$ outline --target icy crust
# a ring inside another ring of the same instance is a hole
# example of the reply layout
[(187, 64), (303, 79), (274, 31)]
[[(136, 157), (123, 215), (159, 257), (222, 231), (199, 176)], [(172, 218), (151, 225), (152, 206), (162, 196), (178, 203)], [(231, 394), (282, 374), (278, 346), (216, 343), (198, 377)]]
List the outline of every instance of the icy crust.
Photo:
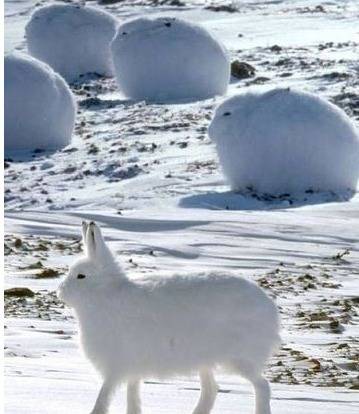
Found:
[(110, 14), (96, 8), (77, 5), (62, 5), (56, 4), (41, 8), (35, 11), (26, 27), (26, 34), (28, 50), (31, 55), (49, 64), (69, 82), (76, 80), (79, 76), (88, 73), (97, 73), (104, 76), (113, 76), (113, 70), (110, 49), (110, 43), (114, 36), (118, 22), (116, 18)]
[(226, 50), (214, 37), (202, 27), (178, 18), (151, 18), (138, 18), (120, 25), (111, 46), (118, 85), (122, 92), (130, 98), (164, 102), (188, 100), (199, 100), (226, 93), (230, 75), (230, 65)]
[(359, 173), (359, 133), (347, 115), (339, 108), (315, 95), (290, 89), (277, 88), (263, 93), (250, 92), (230, 98), (218, 107), (209, 129), (209, 135), (215, 143), (223, 170), (233, 190), (241, 191), (250, 189), (257, 192), (278, 195), (286, 193), (295, 194), (316, 191), (331, 191), (337, 193), (356, 190)]
[(63, 78), (52, 70), (48, 65), (29, 56), (18, 53), (5, 55), (4, 66), (4, 95), (5, 111), (4, 115), (5, 123), (5, 151), (43, 149), (57, 149), (65, 146), (70, 143), (75, 121), (76, 105), (73, 95)]

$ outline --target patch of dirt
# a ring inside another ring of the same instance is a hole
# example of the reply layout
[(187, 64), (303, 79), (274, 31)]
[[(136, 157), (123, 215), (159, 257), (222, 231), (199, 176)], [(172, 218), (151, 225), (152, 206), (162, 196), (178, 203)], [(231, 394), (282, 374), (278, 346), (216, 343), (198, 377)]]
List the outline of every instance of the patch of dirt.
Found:
[(4, 312), (5, 318), (29, 318), (33, 319), (36, 318), (44, 320), (65, 320), (72, 319), (72, 317), (68, 316), (68, 312), (64, 312), (65, 305), (58, 299), (55, 292), (42, 291), (40, 292), (33, 292), (32, 296), (22, 297), (10, 295), (5, 295)]
[[(315, 345), (306, 350), (297, 348), (292, 345), (284, 344), (271, 361), (266, 373), (271, 381), (289, 384), (305, 384), (314, 386), (333, 387), (344, 387), (348, 389), (356, 389), (359, 385), (358, 367), (359, 361), (359, 339), (346, 334), (347, 329), (356, 324), (359, 316), (359, 296), (345, 297), (340, 292), (341, 284), (337, 282), (341, 274), (347, 274), (351, 272), (350, 253), (349, 249), (343, 249), (317, 263), (299, 267), (282, 263), (274, 270), (258, 277), (256, 281), (276, 300), (282, 304), (279, 308), (283, 326), (297, 335), (298, 331), (302, 331), (304, 335), (313, 330), (320, 330), (321, 334), (328, 335), (327, 342), (320, 345), (320, 349)], [(317, 354), (311, 355), (314, 349)]]

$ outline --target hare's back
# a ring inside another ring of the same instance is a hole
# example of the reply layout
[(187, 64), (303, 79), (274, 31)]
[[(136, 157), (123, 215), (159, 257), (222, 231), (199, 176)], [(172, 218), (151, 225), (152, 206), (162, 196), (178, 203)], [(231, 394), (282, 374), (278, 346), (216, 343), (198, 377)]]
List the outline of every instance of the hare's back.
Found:
[(153, 285), (149, 292), (150, 301), (149, 305), (153, 308), (154, 313), (158, 313), (158, 318), (172, 319), (174, 326), (180, 320), (191, 321), (192, 325), (203, 326), (209, 325), (217, 328), (221, 326), (228, 327), (228, 323), (234, 326), (252, 323), (269, 325), (272, 329), (276, 329), (278, 325), (278, 313), (275, 304), (259, 286), (245, 279), (231, 274), (220, 272), (206, 272), (208, 273), (178, 275), (161, 279), (153, 279)]

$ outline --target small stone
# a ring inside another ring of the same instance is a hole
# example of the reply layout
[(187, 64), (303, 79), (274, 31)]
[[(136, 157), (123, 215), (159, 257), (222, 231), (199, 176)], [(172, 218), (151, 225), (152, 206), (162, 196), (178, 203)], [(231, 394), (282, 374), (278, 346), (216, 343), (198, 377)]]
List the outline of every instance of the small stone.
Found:
[(68, 174), (74, 173), (77, 169), (75, 166), (70, 166), (66, 167), (63, 171), (63, 173)]
[(5, 289), (4, 294), (5, 296), (14, 297), (34, 297), (35, 293), (30, 289), (25, 287), (13, 287), (15, 288), (11, 288)]
[(282, 47), (281, 47), (278, 45), (274, 45), (270, 47), (270, 50), (274, 52), (278, 52), (277, 53), (281, 51), (282, 51)]
[(217, 5), (219, 6), (213, 5), (206, 6), (205, 9), (215, 12), (222, 12), (233, 13), (238, 12), (238, 9), (235, 5), (231, 4), (226, 4), (228, 5), (222, 4), (224, 5)]
[(57, 270), (49, 268), (43, 269), (40, 273), (36, 274), (36, 278), (49, 278), (58, 277), (60, 273)]
[(236, 78), (239, 79), (243, 79), (247, 78), (252, 77), (255, 75), (255, 68), (251, 65), (245, 62), (241, 62), (238, 60), (236, 60), (231, 63), (231, 75)]

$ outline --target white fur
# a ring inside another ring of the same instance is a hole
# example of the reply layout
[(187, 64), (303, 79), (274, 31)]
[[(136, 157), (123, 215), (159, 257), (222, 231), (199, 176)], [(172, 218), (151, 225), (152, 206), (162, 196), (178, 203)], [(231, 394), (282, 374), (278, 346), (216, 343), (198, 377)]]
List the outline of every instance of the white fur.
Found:
[(347, 115), (339, 108), (316, 95), (287, 88), (276, 88), (265, 92), (248, 92), (229, 98), (218, 107), (209, 128), (209, 136), (215, 142), (222, 168), (233, 190), (242, 191), (250, 187), (261, 193), (278, 194), (288, 193), (293, 194), (301, 194), (308, 190), (321, 191), (332, 191), (337, 193), (356, 190), (359, 174), (359, 131)]
[(228, 86), (230, 75), (230, 66), (228, 54), (223, 45), (205, 29), (199, 25), (178, 18), (160, 17), (152, 18), (142, 17), (124, 23), (118, 27), (117, 33), (111, 44), (112, 56), (118, 85), (122, 92), (130, 98), (159, 102), (178, 102), (184, 100), (197, 100), (225, 94)]
[(97, 8), (76, 4), (51, 4), (42, 8), (36, 9), (26, 27), (26, 35), (28, 50), (31, 55), (49, 64), (54, 70), (58, 72), (69, 82), (75, 81), (81, 75), (88, 73), (95, 72), (101, 75), (113, 76), (113, 69), (110, 48), (110, 43), (116, 32), (118, 21), (113, 15)]
[(75, 99), (64, 79), (46, 64), (32, 57), (18, 52), (5, 55), (4, 64), (4, 90), (5, 150), (10, 152), (21, 150), (32, 150), (37, 149), (52, 150), (62, 148), (70, 143), (75, 123), (76, 109)]
[[(139, 281), (130, 281), (115, 261), (103, 239), (99, 228), (95, 223), (83, 224), (83, 235), (87, 256), (74, 264), (70, 269), (69, 274), (59, 289), (59, 297), (74, 309), (79, 322), (82, 346), (87, 356), (105, 379), (92, 414), (106, 413), (112, 393), (119, 382), (128, 382), (128, 414), (140, 414), (139, 380), (151, 377), (162, 377), (200, 372), (202, 392), (194, 414), (208, 414), (214, 405), (217, 389), (212, 370), (221, 367), (239, 373), (253, 383), (256, 393), (256, 414), (270, 414), (270, 395), (269, 384), (261, 375), (268, 359), (279, 342), (279, 324), (276, 306), (263, 290), (247, 280), (221, 272), (213, 272), (194, 275), (177, 275), (170, 277), (145, 278)], [(78, 274), (84, 274), (86, 278), (78, 279)]]

